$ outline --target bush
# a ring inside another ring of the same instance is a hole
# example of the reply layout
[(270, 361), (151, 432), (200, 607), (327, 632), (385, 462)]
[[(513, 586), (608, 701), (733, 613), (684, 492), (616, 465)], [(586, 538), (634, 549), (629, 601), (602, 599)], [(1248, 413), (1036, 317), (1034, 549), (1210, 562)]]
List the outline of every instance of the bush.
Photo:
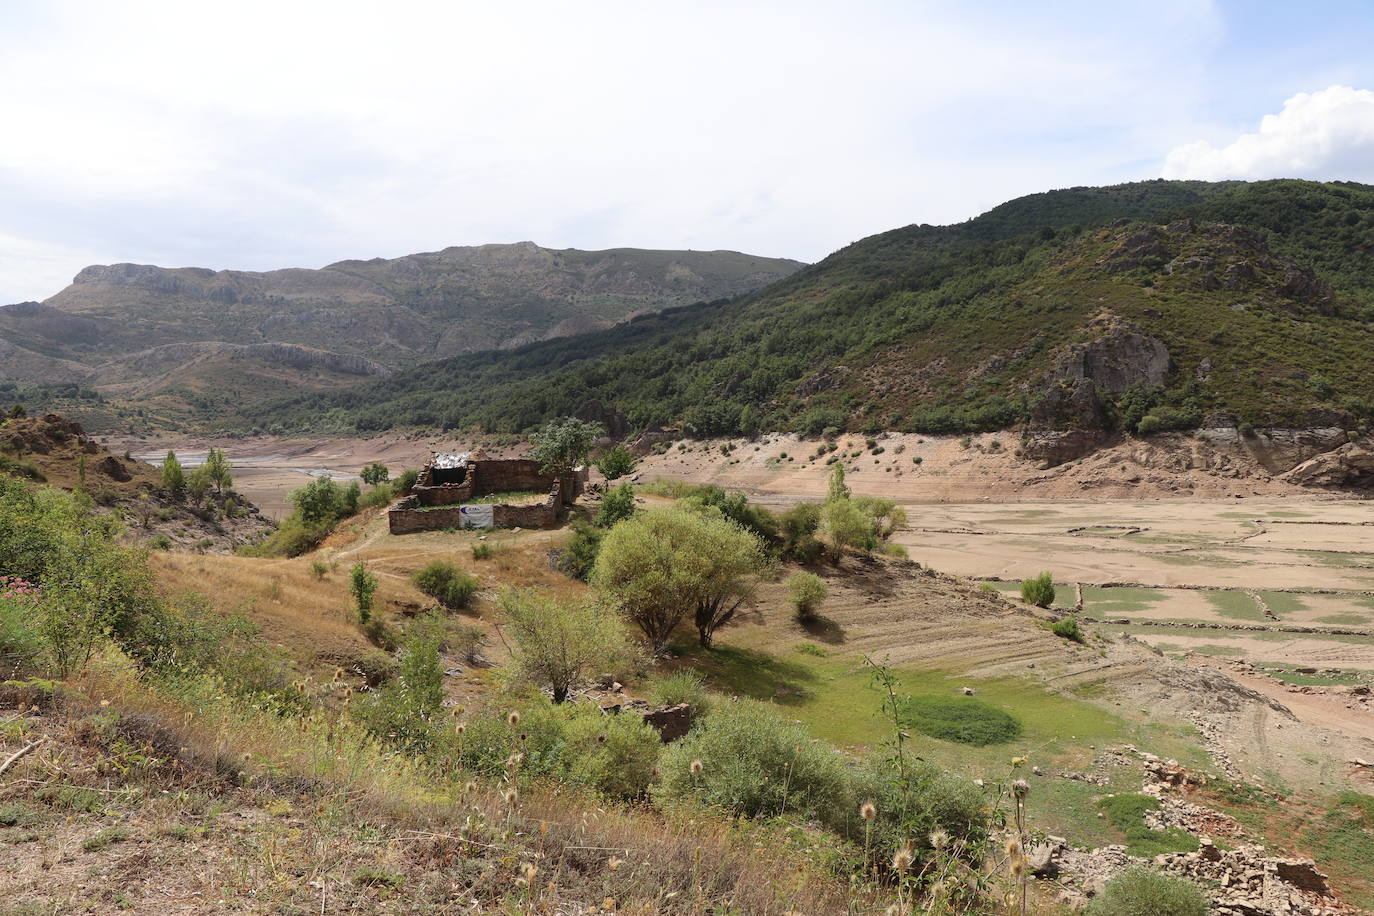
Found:
[(1107, 882), (1102, 892), (1090, 901), (1085, 909), (1085, 916), (1206, 916), (1210, 908), (1206, 897), (1198, 887), (1187, 880), (1165, 875), (1144, 866), (1135, 866), (1120, 873)]
[(597, 527), (608, 529), (612, 527), (617, 523), (634, 515), (636, 511), (635, 496), (634, 489), (628, 484), (622, 484), (606, 492), (599, 509), (594, 519), (594, 523)]
[(453, 562), (436, 560), (415, 573), (412, 577), (412, 584), (421, 591), (433, 598), (446, 608), (453, 610), (467, 608), (478, 587), (478, 580), (462, 571)]
[(710, 710), (712, 703), (704, 681), (696, 672), (688, 670), (680, 670), (655, 681), (649, 685), (646, 698), (652, 707), (673, 706), (683, 703), (690, 705), (697, 716), (703, 716)]
[(559, 555), (558, 565), (560, 570), (571, 577), (584, 581), (588, 579), (596, 563), (605, 530), (578, 520), (572, 527), (572, 537)]
[(570, 778), (613, 798), (628, 800), (644, 797), (648, 793), (663, 746), (660, 736), (641, 716), (629, 713), (607, 717), (592, 705), (566, 707), (567, 722), (563, 755)]
[(1083, 634), (1079, 626), (1076, 615), (1071, 615), (1050, 624), (1051, 631), (1056, 635), (1074, 642), (1081, 643), (1085, 642)]
[(471, 551), (474, 560), (480, 560), (489, 559), (493, 553), (493, 549), (491, 545), (485, 542), (478, 541), (471, 544)]
[(317, 580), (321, 581), (325, 578), (329, 571), (329, 565), (322, 561), (317, 560), (312, 562), (310, 568), (312, 576)]
[(823, 550), (823, 544), (814, 536), (820, 525), (821, 510), (819, 506), (813, 503), (799, 503), (788, 510), (778, 518), (782, 555), (801, 563), (813, 563)]
[(803, 624), (813, 622), (817, 617), (817, 609), (828, 593), (828, 587), (824, 580), (814, 574), (806, 572), (799, 572), (789, 577), (786, 584), (796, 619)]
[(415, 469), (405, 469), (392, 483), (392, 490), (393, 494), (398, 496), (409, 495), (413, 489), (418, 479), (419, 471)]
[(606, 480), (614, 480), (626, 476), (634, 471), (636, 464), (636, 459), (627, 449), (618, 445), (610, 450), (595, 462), (597, 468)]
[(1021, 734), (1021, 724), (1008, 713), (976, 698), (964, 696), (918, 695), (907, 698), (902, 705), (901, 716), (905, 725), (928, 736), (943, 740), (977, 746), (1008, 742)]
[[(988, 805), (982, 791), (970, 780), (953, 775), (928, 762), (908, 759), (904, 769), (897, 767), (894, 760), (873, 758), (866, 761), (852, 778), (851, 803), (844, 811), (841, 819), (826, 823), (832, 830), (869, 847), (872, 864), (885, 867), (894, 850), (910, 844), (918, 867), (931, 857), (930, 835), (937, 830), (946, 831), (952, 843), (961, 845), (970, 864), (978, 863), (988, 836)], [(876, 811), (876, 818), (866, 827), (859, 813), (859, 804), (871, 800)]]
[(662, 798), (673, 801), (692, 799), (737, 815), (773, 817), (788, 812), (813, 816), (828, 823), (841, 819), (851, 802), (846, 768), (839, 754), (824, 744), (813, 741), (804, 728), (784, 720), (763, 703), (750, 700), (737, 700), (719, 706), (684, 738), (668, 746), (661, 763), (662, 780), (657, 791)]
[(377, 587), (376, 577), (368, 571), (364, 563), (358, 562), (352, 568), (350, 574), (350, 593), (354, 599), (359, 622), (365, 625), (370, 621), (373, 605), (373, 600)]
[(1045, 571), (1035, 577), (1023, 581), (1020, 590), (1021, 597), (1026, 603), (1043, 608), (1048, 608), (1053, 604), (1056, 594), (1051, 572)]

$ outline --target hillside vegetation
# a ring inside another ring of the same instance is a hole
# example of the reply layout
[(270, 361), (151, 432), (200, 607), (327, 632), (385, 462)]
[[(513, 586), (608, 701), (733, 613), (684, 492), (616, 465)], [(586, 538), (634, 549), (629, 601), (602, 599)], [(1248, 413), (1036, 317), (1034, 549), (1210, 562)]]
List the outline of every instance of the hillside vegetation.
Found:
[[(1358, 184), (1288, 181), (1207, 183), (1155, 181), (1111, 187), (1055, 191), (1010, 202), (954, 227), (911, 226), (864, 239), (755, 294), (647, 315), (605, 331), (428, 364), (372, 383), (252, 406), (238, 423), (342, 431), (417, 425), (520, 432), (555, 414), (582, 414), (625, 429), (678, 425), (700, 437), (788, 429), (818, 434), (827, 428), (951, 432), (999, 429), (1030, 421), (1061, 428), (1086, 422), (1056, 390), (1081, 380), (1093, 383), (1092, 423), (1144, 432), (1202, 425), (1358, 425), (1374, 416), (1374, 378), (1366, 370), (1374, 307), (1374, 188)], [(1074, 365), (1094, 361), (1095, 346), (1109, 355), (1107, 369)]]

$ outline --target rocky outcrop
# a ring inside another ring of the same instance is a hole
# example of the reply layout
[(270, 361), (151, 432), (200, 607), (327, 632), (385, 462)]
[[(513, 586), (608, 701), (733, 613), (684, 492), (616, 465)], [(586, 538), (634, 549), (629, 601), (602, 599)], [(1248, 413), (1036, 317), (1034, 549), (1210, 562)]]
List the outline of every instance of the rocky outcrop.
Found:
[(1100, 332), (1091, 342), (1072, 345), (1058, 357), (1049, 378), (1056, 380), (1090, 381), (1107, 394), (1118, 394), (1136, 384), (1163, 385), (1174, 366), (1168, 350), (1162, 342), (1141, 332), (1134, 326), (1110, 316), (1101, 316), (1092, 323)]
[(1367, 438), (1347, 443), (1308, 460), (1294, 468), (1285, 475), (1289, 481), (1304, 486), (1338, 489), (1374, 490), (1374, 440)]
[[(1344, 426), (1330, 425), (1316, 425), (1306, 428), (1287, 428), (1261, 429), (1242, 432), (1234, 422), (1216, 418), (1212, 422), (1227, 425), (1208, 425), (1196, 432), (1196, 437), (1219, 451), (1241, 453), (1250, 457), (1272, 474), (1284, 474), (1315, 457), (1331, 451), (1346, 443), (1348, 437)], [(1313, 417), (1314, 422), (1320, 423), (1329, 418)]]

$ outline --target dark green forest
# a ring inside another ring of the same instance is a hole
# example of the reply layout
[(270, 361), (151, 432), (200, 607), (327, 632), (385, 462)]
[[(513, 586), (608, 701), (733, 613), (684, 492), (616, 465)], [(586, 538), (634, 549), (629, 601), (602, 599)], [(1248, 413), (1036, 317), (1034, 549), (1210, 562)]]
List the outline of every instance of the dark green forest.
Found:
[[(1023, 197), (953, 226), (914, 225), (869, 237), (780, 282), (747, 296), (665, 310), (601, 332), (435, 362), (357, 387), (248, 405), (232, 423), (239, 430), (368, 432), (398, 427), (478, 428), (490, 432), (522, 432), (550, 417), (569, 414), (607, 420), (622, 431), (676, 425), (697, 436), (752, 434), (762, 430), (887, 429), (937, 433), (1005, 429), (1026, 420), (1046, 370), (1064, 345), (1089, 339), (1092, 318), (1105, 310), (1166, 343), (1177, 367), (1165, 387), (1118, 398), (1115, 416), (1139, 416), (1141, 404), (1158, 405), (1174, 426), (1198, 425), (1204, 415), (1221, 410), (1251, 424), (1301, 423), (1316, 410), (1361, 423), (1374, 417), (1374, 377), (1369, 358), (1374, 318), (1374, 186), (1289, 180), (1209, 183), (1157, 181), (1098, 188), (1074, 188)], [(1148, 226), (1183, 225), (1156, 250), (1119, 270), (1121, 254)], [(1254, 275), (1244, 283), (1217, 285), (1173, 266), (1185, 263), (1217, 275), (1234, 265)], [(1312, 268), (1330, 293), (1320, 300), (1293, 290), (1294, 270)], [(1214, 224), (1247, 227), (1238, 243)], [(1204, 381), (1197, 370), (1203, 359), (1213, 368)]]

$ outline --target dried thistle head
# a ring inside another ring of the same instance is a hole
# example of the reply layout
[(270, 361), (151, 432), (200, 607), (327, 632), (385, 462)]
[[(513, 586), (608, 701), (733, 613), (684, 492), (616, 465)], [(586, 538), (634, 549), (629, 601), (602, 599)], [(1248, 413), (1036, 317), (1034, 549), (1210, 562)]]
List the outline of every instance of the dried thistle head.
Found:
[(938, 828), (929, 835), (930, 845), (937, 850), (943, 849), (948, 843), (950, 838), (948, 833), (943, 829)]
[(891, 864), (893, 869), (899, 873), (903, 873), (911, 867), (914, 858), (910, 850), (904, 848), (899, 850), (894, 854)]
[(1019, 879), (1025, 872), (1025, 858), (1017, 857), (1011, 860), (1009, 864), (1009, 871), (1012, 876)]
[(597, 736), (596, 740), (598, 744), (605, 744), (607, 740), (607, 735), (604, 733), (602, 733)]
[(451, 716), (455, 718), (460, 717), (465, 713), (465, 708), (462, 706), (455, 706), (451, 708)]
[(519, 869), (521, 878), (527, 883), (533, 883), (534, 879), (538, 872), (538, 867), (528, 861), (520, 865)]
[(607, 869), (612, 872), (617, 870), (623, 863), (623, 859), (616, 857), (611, 857), (607, 862)]
[(344, 676), (344, 669), (341, 667), (337, 667), (332, 678), (332, 683), (336, 683), (342, 680)]
[(692, 775), (699, 775), (703, 770), (703, 764), (700, 758), (694, 758), (689, 765), (689, 770)]
[(468, 781), (464, 786), (463, 790), (465, 794), (472, 794), (476, 792), (478, 788), (476, 781)]
[(502, 792), (502, 796), (506, 803), (511, 806), (514, 806), (518, 800), (519, 796), (518, 790), (512, 787)]
[(519, 711), (513, 710), (508, 713), (507, 720), (509, 725), (514, 726), (520, 722), (521, 717)]
[(1022, 848), (1018, 839), (1013, 837), (1008, 839), (1004, 845), (1004, 849), (1008, 857), (1012, 859), (1019, 858), (1022, 854)]
[(1029, 791), (1029, 784), (1023, 779), (1017, 779), (1011, 783), (1011, 789), (1014, 796), (1019, 800), (1025, 798)]
[(860, 814), (863, 820), (868, 821), (873, 821), (876, 817), (876, 807), (872, 801), (864, 801), (860, 808)]
[(455, 731), (456, 735), (461, 736), (465, 733), (466, 729), (466, 723), (460, 722), (455, 725)]

